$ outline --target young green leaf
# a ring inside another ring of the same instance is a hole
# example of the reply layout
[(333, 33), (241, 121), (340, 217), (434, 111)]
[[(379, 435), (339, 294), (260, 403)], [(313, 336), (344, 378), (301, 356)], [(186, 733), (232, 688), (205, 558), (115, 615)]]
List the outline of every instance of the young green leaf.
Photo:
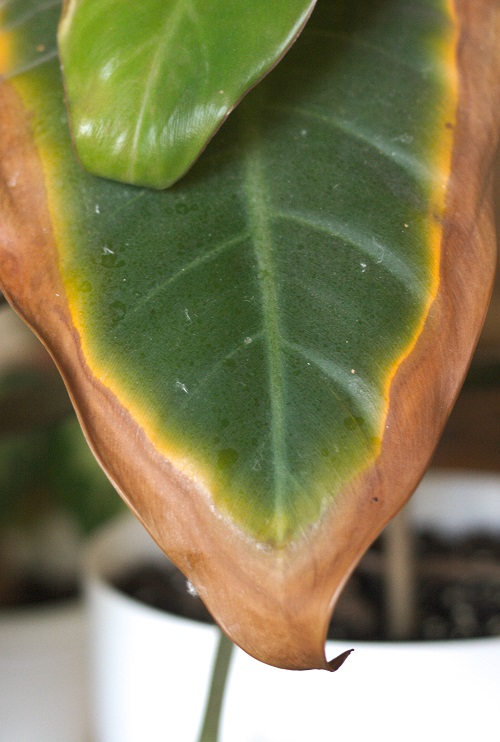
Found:
[(166, 188), (183, 175), (197, 158), (215, 132), (247, 91), (258, 82), (283, 55), (299, 34), (316, 0), (142, 0), (136, 3), (115, 0), (68, 0), (65, 5), (58, 36), (73, 138), (78, 155), (84, 166), (92, 173), (125, 182), (159, 189)]

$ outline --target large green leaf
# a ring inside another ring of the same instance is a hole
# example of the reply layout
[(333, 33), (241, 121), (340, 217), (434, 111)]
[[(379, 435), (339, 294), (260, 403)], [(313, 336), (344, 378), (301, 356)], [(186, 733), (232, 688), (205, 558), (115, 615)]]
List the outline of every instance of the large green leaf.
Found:
[(192, 164), (213, 134), (246, 92), (272, 67), (294, 41), (309, 16), (315, 0), (144, 0), (129, 3), (117, 0), (67, 0), (59, 31), (59, 44), (74, 140), (80, 159), (91, 172), (129, 183), (163, 189), (176, 181)]
[[(496, 99), (488, 93), (496, 74), (495, 44), (499, 15), (494, 6), (458, 4), (457, 16), (445, 0), (321, 2), (301, 37), (281, 64), (242, 103), (183, 182), (162, 194), (105, 181), (81, 171), (71, 148), (53, 36), (58, 9), (19, 0), (5, 6), (3, 44), (7, 81), (0, 89), (5, 116), (0, 129), (2, 179), (0, 245), (2, 288), (56, 356), (94, 449), (116, 485), (156, 539), (193, 582), (226, 632), (254, 655), (286, 667), (326, 666), (322, 645), (334, 599), (359, 555), (411, 493), (426, 465), (466, 369), (484, 312), (493, 270), (494, 243), (486, 192), (498, 127)], [(475, 81), (464, 76), (473, 59)]]

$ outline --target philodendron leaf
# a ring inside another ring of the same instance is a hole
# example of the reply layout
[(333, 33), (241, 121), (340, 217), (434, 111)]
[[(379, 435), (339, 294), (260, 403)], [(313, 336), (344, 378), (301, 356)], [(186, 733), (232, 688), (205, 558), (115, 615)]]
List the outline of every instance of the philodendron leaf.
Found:
[(162, 189), (172, 184), (192, 165), (214, 133), (247, 91), (279, 60), (294, 41), (307, 20), (316, 0), (142, 0), (136, 3), (117, 0), (67, 0), (59, 30), (59, 45), (74, 143), (83, 165), (92, 173), (128, 183)]
[(2, 289), (56, 357), (92, 446), (121, 493), (158, 542), (194, 584), (225, 632), (254, 656), (286, 668), (328, 667), (323, 648), (330, 614), (342, 585), (363, 551), (409, 496), (426, 466), (467, 367), (485, 310), (493, 274), (495, 244), (490, 209), (491, 163), (498, 136), (498, 5), (485, 1), (323, 0), (287, 58), (241, 104), (185, 180), (165, 193), (111, 183), (84, 172), (75, 161), (69, 137), (54, 38), (57, 9), (14, 0), (4, 7), (0, 43), (7, 80), (1, 84), (0, 163), (0, 253)]

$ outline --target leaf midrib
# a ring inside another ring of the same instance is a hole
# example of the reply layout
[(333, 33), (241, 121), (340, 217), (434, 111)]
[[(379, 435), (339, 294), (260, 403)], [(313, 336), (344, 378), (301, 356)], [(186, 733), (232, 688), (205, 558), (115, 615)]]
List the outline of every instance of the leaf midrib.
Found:
[(258, 125), (255, 118), (247, 117), (242, 125), (244, 137), (248, 153), (245, 160), (244, 185), (248, 218), (257, 266), (257, 275), (261, 296), (264, 338), (268, 368), (269, 396), (271, 417), (270, 425), (271, 437), (271, 451), (274, 473), (274, 534), (277, 542), (283, 541), (285, 537), (280, 516), (283, 512), (286, 498), (287, 459), (285, 428), (284, 378), (282, 347), (282, 335), (280, 327), (278, 291), (273, 255), (273, 246), (270, 225), (269, 197), (266, 186), (265, 169), (260, 145)]
[(130, 150), (130, 160), (128, 168), (127, 178), (133, 182), (136, 169), (139, 150), (139, 144), (141, 136), (148, 104), (151, 98), (151, 92), (153, 87), (157, 80), (162, 60), (162, 56), (165, 50), (169, 48), (169, 45), (186, 13), (186, 5), (178, 1), (173, 10), (167, 14), (163, 27), (163, 32), (158, 33), (158, 38), (161, 38), (162, 43), (158, 43), (157, 49), (153, 56), (143, 93)]

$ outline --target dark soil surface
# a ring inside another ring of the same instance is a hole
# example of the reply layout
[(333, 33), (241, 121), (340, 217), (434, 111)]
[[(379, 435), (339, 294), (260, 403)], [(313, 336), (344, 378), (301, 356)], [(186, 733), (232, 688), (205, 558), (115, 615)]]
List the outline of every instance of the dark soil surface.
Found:
[[(423, 532), (416, 537), (416, 587), (418, 620), (412, 640), (436, 640), (500, 635), (500, 541), (480, 534), (450, 543)], [(388, 641), (384, 604), (384, 557), (380, 540), (368, 551), (349, 581), (335, 611), (329, 634), (330, 638), (344, 640)], [(206, 622), (211, 621), (209, 613), (178, 570), (166, 571), (155, 564), (143, 563), (121, 576), (114, 582), (117, 588), (135, 598), (160, 609)]]
[(135, 599), (153, 607), (177, 615), (191, 618), (208, 623), (212, 623), (212, 618), (202, 601), (190, 586), (183, 574), (171, 564), (168, 570), (153, 562), (145, 562), (138, 564), (115, 579), (114, 584), (117, 589)]
[[(408, 640), (436, 640), (481, 637), (500, 635), (500, 540), (479, 534), (450, 542), (424, 532), (416, 537), (416, 623), (414, 632)], [(336, 608), (329, 632), (330, 638), (378, 641), (389, 641), (385, 616), (384, 556), (381, 542), (377, 542), (367, 553), (352, 576)]]
[(13, 608), (43, 605), (50, 604), (60, 601), (72, 599), (77, 597), (79, 592), (78, 586), (74, 583), (62, 583), (56, 584), (47, 581), (37, 575), (26, 575), (21, 579), (17, 580), (14, 584), (9, 585), (9, 588), (2, 591), (0, 602), (0, 608)]

